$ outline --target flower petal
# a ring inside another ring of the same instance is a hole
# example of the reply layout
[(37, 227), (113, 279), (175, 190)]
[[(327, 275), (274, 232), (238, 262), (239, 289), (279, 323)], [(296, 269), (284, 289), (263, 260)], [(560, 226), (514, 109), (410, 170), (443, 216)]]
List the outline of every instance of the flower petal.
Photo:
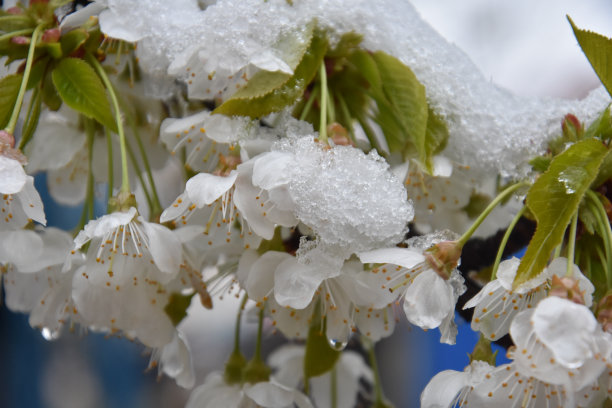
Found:
[(27, 176), (21, 164), (16, 160), (0, 155), (0, 194), (14, 194), (20, 192), (23, 188), (26, 182)]
[(237, 177), (237, 172), (233, 171), (226, 177), (203, 173), (198, 174), (187, 181), (185, 190), (190, 200), (199, 208), (201, 208), (205, 205), (210, 205), (218, 199), (233, 186)]
[(170, 274), (176, 274), (180, 268), (182, 249), (180, 242), (170, 229), (158, 224), (141, 221), (145, 231), (149, 239), (149, 249), (155, 263), (161, 271)]
[(447, 316), (454, 311), (453, 290), (446, 282), (433, 271), (429, 270), (423, 272), (417, 276), (408, 288), (404, 297), (404, 311), (408, 320), (412, 323), (424, 329), (430, 329), (438, 327)]
[(363, 263), (389, 263), (401, 266), (409, 269), (414, 267), (418, 264), (425, 261), (425, 258), (421, 252), (409, 249), (392, 247), (394, 248), (383, 248), (365, 252), (358, 253), (357, 255)]
[(253, 263), (246, 279), (246, 288), (249, 298), (258, 301), (262, 301), (265, 297), (269, 296), (274, 289), (274, 283), (275, 271), (280, 264), (286, 260), (293, 260), (292, 256), (284, 252), (268, 251)]

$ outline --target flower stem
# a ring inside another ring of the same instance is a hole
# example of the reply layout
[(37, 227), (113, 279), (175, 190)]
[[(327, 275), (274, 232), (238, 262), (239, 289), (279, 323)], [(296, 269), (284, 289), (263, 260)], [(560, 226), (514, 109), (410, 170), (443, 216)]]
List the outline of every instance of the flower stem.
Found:
[(261, 348), (263, 333), (264, 310), (264, 307), (262, 306), (259, 312), (258, 330), (257, 335), (256, 341), (255, 352), (253, 358), (253, 360), (257, 361), (261, 361)]
[(337, 371), (336, 366), (335, 364), (330, 374), (331, 379), (329, 380), (331, 381), (330, 388), (330, 402), (331, 408), (337, 408), (338, 393), (337, 380)]
[(331, 94), (329, 90), (326, 86), (325, 90), (327, 97), (327, 102), (328, 100), (327, 106), (327, 110), (330, 122), (332, 123), (336, 122), (336, 118), (334, 106), (334, 100), (332, 99)]
[(144, 183), (144, 179), (142, 177), (142, 173), (139, 166), (134, 152), (129, 143), (128, 144), (126, 140), (125, 146), (130, 159), (131, 163), (138, 178), (140, 182), (150, 210), (153, 208), (153, 205), (151, 197)]
[(23, 150), (31, 140), (40, 118), (42, 99), (42, 92), (40, 87), (35, 87), (33, 91), (21, 134), (21, 139), (19, 145), (19, 150), (23, 151)]
[(523, 186), (528, 184), (525, 182), (521, 182), (510, 186), (501, 192), (485, 209), (478, 217), (471, 226), (457, 241), (458, 244), (462, 246), (470, 239), (473, 234), (491, 212), (493, 209), (509, 196)]
[(112, 139), (111, 134), (109, 130), (105, 128), (105, 133), (107, 144), (107, 150), (108, 172), (108, 188), (107, 199), (110, 199), (112, 197), (114, 186), (114, 173), (112, 143)]
[(113, 86), (104, 69), (96, 58), (90, 54), (86, 55), (87, 60), (94, 68), (103, 82), (108, 92), (112, 102), (115, 113), (121, 151), (122, 173), (122, 179), (121, 192), (131, 193), (129, 182), (128, 164), (127, 157), (127, 152), (125, 136), (119, 103), (115, 92)]
[(242, 316), (246, 303), (248, 300), (248, 295), (245, 293), (240, 304), (239, 310), (237, 316), (234, 337), (234, 348), (233, 353), (240, 353), (240, 329)]
[(145, 170), (151, 191), (152, 197), (152, 202), (153, 206), (151, 210), (152, 215), (156, 216), (162, 213), (162, 209), (152, 172), (146, 152), (139, 133), (135, 125), (132, 123), (132, 130), (136, 139), (139, 151), (143, 160)]
[(93, 150), (94, 132), (93, 125), (89, 119), (85, 119), (85, 127), (87, 140), (88, 158), (88, 174), (86, 190), (86, 196), (80, 220), (76, 229), (77, 233), (82, 230), (86, 223), (91, 219), (93, 219), (94, 213), (94, 178), (92, 161), (93, 163)]
[(328, 96), (327, 85), (327, 79), (325, 63), (322, 63), (320, 67), (321, 91), (321, 99), (320, 116), (319, 137), (323, 142), (327, 143), (327, 100)]
[(578, 217), (578, 212), (576, 212), (573, 217), (571, 222), (568, 240), (567, 259), (566, 277), (571, 277), (573, 273), (574, 258), (575, 252), (576, 233)]
[(496, 278), (496, 274), (509, 238), (516, 225), (526, 210), (524, 205), (519, 212), (515, 216), (508, 227), (504, 235), (500, 244), (492, 270), (491, 276), (491, 280), (494, 280)]
[(319, 91), (319, 87), (315, 86), (312, 91), (309, 98), (304, 106), (304, 107), (300, 115), (299, 120), (303, 120), (307, 117), (310, 112), (314, 102), (316, 98), (316, 96)]
[(347, 128), (350, 137), (354, 144), (356, 142), (353, 125), (351, 121), (351, 116), (347, 105), (341, 93), (338, 93), (337, 96), (338, 101), (341, 111), (342, 115), (344, 116), (346, 120), (345, 124)]
[(14, 132), (23, 102), (34, 58), (34, 53), (37, 41), (43, 28), (43, 24), (37, 26), (32, 35), (29, 48), (24, 71), (20, 87), (12, 113), (8, 123), (4, 130), (12, 135)]
[(375, 405), (384, 403), (384, 399), (383, 395), (382, 388), (375, 350), (374, 343), (367, 339), (367, 341), (364, 341), (364, 344), (368, 350), (369, 361), (371, 366), (374, 377), (375, 403)]

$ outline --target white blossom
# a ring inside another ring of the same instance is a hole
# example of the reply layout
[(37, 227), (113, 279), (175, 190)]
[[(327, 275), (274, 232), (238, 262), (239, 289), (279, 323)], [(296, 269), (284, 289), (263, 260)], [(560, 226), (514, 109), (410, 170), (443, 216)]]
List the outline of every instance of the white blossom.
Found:
[(312, 408), (312, 404), (305, 395), (293, 388), (281, 384), (273, 380), (251, 384), (227, 384), (220, 373), (214, 372), (209, 374), (202, 385), (193, 390), (185, 408), (215, 408), (219, 407), (236, 408), (292, 408), (294, 403), (300, 408)]
[(0, 203), (0, 231), (20, 229), (33, 220), (45, 225), (46, 219), (41, 198), (34, 186), (34, 179), (26, 174), (21, 163), (17, 160), (0, 155), (0, 194), (2, 194), (2, 200)]
[(381, 264), (373, 267), (369, 273), (368, 281), (379, 291), (379, 305), (386, 304), (394, 298), (401, 297), (405, 315), (410, 322), (424, 329), (440, 328), (442, 343), (454, 344), (457, 331), (454, 321), (454, 312), (457, 299), (465, 290), (462, 276), (455, 270), (458, 257), (454, 261), (456, 265), (450, 265), (452, 270), (446, 279), (442, 278), (429, 261), (427, 252), (422, 249), (414, 248), (399, 248), (385, 248), (358, 253), (360, 260), (366, 264)]

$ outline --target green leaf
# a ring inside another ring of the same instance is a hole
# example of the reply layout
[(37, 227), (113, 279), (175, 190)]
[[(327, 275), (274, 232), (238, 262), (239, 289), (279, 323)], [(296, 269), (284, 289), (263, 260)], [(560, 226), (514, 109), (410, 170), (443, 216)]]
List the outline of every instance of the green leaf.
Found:
[(538, 156), (529, 161), (529, 163), (532, 167), (535, 172), (541, 173), (545, 172), (548, 168), (552, 159), (551, 157), (543, 156)]
[(273, 112), (277, 112), (288, 106), (292, 105), (303, 93), (306, 87), (313, 79), (323, 59), (327, 46), (327, 41), (324, 37), (315, 35), (303, 57), (291, 76), (284, 82), (282, 82), (284, 74), (261, 71), (250, 79), (247, 84), (233, 95), (213, 112), (230, 116), (237, 115), (258, 118)]
[(443, 120), (430, 109), (427, 102), (425, 89), (410, 69), (396, 58), (380, 51), (370, 54), (364, 51), (357, 51), (349, 60), (356, 65), (369, 84), (368, 93), (376, 101), (377, 109), (375, 120), (381, 128), (391, 152), (400, 152), (406, 157), (414, 155), (429, 172), (433, 171), (431, 160), (433, 155), (443, 149), (448, 138), (448, 131)]
[(576, 244), (576, 251), (581, 254), (581, 260), (583, 260), (579, 266), (581, 270), (592, 283), (595, 288), (593, 295), (593, 303), (597, 304), (602, 297), (606, 294), (608, 286), (606, 272), (606, 268), (599, 256), (599, 253), (605, 253), (603, 241), (599, 235), (582, 234)]
[(257, 72), (247, 83), (226, 101), (227, 103), (233, 100), (249, 100), (262, 98), (287, 83), (292, 76), (288, 74), (278, 71), (272, 72), (263, 70)]
[(55, 59), (59, 59), (63, 56), (61, 44), (57, 42), (50, 42), (48, 43), (43, 43), (39, 45), (37, 45), (37, 48), (41, 47), (42, 48), (50, 55)]
[(188, 295), (183, 295), (179, 293), (172, 293), (167, 304), (164, 309), (165, 312), (168, 316), (172, 322), (175, 327), (185, 318), (187, 314), (187, 310), (191, 303), (191, 300), (195, 293)]
[(11, 14), (9, 15), (0, 16), (0, 30), (6, 33), (10, 33), (16, 31), (25, 29), (34, 28), (36, 24), (34, 20), (29, 16), (24, 14), (14, 15)]
[(597, 176), (595, 180), (592, 184), (592, 188), (594, 189), (598, 188), (604, 183), (608, 180), (612, 178), (612, 150), (609, 150), (602, 162)]
[(41, 91), (42, 99), (44, 103), (50, 110), (55, 111), (59, 110), (62, 104), (62, 100), (59, 95), (52, 81), (51, 75), (51, 71), (48, 71), (44, 78), (42, 82), (42, 87)]
[(0, 80), (0, 129), (5, 128), (9, 121), (15, 104), (22, 80), (22, 74), (13, 74), (5, 77)]
[(428, 108), (424, 86), (418, 80), (412, 71), (397, 59), (383, 52), (379, 51), (372, 55), (377, 64), (382, 82), (383, 91), (390, 105), (390, 110), (397, 120), (402, 130), (401, 134), (393, 135), (393, 138), (387, 138), (391, 152), (398, 151), (402, 153), (408, 139), (416, 149), (419, 161), (431, 171), (431, 166), (427, 166), (428, 160), (426, 145), (426, 136), (428, 116)]
[(605, 145), (597, 139), (588, 139), (576, 143), (553, 159), (547, 171), (539, 177), (531, 187), (527, 195), (526, 204), (536, 218), (537, 224), (536, 231), (529, 244), (519, 266), (514, 283), (515, 287), (539, 275), (546, 265), (550, 255), (554, 248), (562, 242), (565, 231), (572, 217), (576, 212), (585, 193), (597, 176), (601, 164), (608, 151)]
[(20, 143), (20, 149), (24, 150), (23, 149), (31, 139), (38, 125), (41, 113), (42, 97), (41, 92), (39, 88), (34, 88), (30, 105), (24, 126), (23, 126)]
[(367, 82), (366, 86), (370, 93), (378, 97), (383, 97), (382, 90), (382, 82), (379, 70), (376, 62), (369, 52), (362, 50), (357, 50), (349, 57), (349, 61), (364, 78)]
[(79, 59), (71, 58), (67, 58), (60, 61), (56, 68), (52, 71), (52, 79), (60, 97), (70, 107), (88, 117), (95, 119), (103, 125), (113, 131), (116, 131), (116, 124), (106, 94), (105, 89), (101, 81), (93, 69), (85, 62)]
[(605, 140), (612, 138), (612, 118), (610, 114), (610, 106), (608, 106), (599, 116), (587, 129), (585, 133), (585, 138), (591, 138), (596, 137)]
[(328, 51), (325, 57), (334, 58), (338, 58), (347, 57), (357, 49), (361, 43), (363, 39), (363, 35), (356, 33), (351, 31), (342, 35), (340, 39), (334, 48)]
[(63, 35), (62, 35), (60, 39), (61, 49), (64, 55), (69, 55), (76, 50), (88, 40), (89, 36), (86, 30), (82, 29), (75, 29)]
[(49, 3), (50, 8), (53, 10), (54, 10), (57, 8), (65, 5), (72, 2), (74, 0), (51, 0)]
[(612, 39), (606, 37), (602, 35), (589, 31), (577, 28), (571, 18), (567, 16), (577, 40), (580, 46), (602, 83), (605, 87), (610, 95), (612, 95)]
[(320, 321), (311, 323), (307, 339), (304, 360), (304, 374), (305, 378), (309, 378), (319, 376), (331, 370), (340, 356), (341, 352), (333, 349), (329, 346), (327, 338), (325, 334), (325, 324), (322, 328)]
[(27, 90), (29, 90), (39, 85), (45, 73), (49, 59), (50, 58), (46, 57), (36, 61), (34, 61), (30, 74), (28, 81)]
[(449, 135), (448, 129), (443, 119), (429, 107), (428, 108), (427, 123), (425, 139), (425, 144), (426, 164), (428, 168), (432, 168), (431, 158), (442, 151), (446, 146)]

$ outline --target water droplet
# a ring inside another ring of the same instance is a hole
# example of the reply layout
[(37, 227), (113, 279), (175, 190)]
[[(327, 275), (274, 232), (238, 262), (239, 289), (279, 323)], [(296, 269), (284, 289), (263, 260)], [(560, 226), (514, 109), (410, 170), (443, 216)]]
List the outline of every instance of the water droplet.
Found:
[(52, 341), (57, 339), (61, 336), (60, 335), (59, 331), (54, 331), (48, 328), (44, 327), (43, 329), (42, 327), (41, 333), (44, 339), (48, 341)]
[(563, 186), (566, 194), (572, 194), (576, 193), (576, 188), (580, 187), (588, 176), (587, 172), (583, 168), (577, 167), (569, 167), (559, 173), (558, 180)]
[(345, 341), (343, 341), (335, 339), (328, 339), (328, 342), (331, 348), (335, 350), (340, 351), (344, 349), (347, 345), (348, 343)]

